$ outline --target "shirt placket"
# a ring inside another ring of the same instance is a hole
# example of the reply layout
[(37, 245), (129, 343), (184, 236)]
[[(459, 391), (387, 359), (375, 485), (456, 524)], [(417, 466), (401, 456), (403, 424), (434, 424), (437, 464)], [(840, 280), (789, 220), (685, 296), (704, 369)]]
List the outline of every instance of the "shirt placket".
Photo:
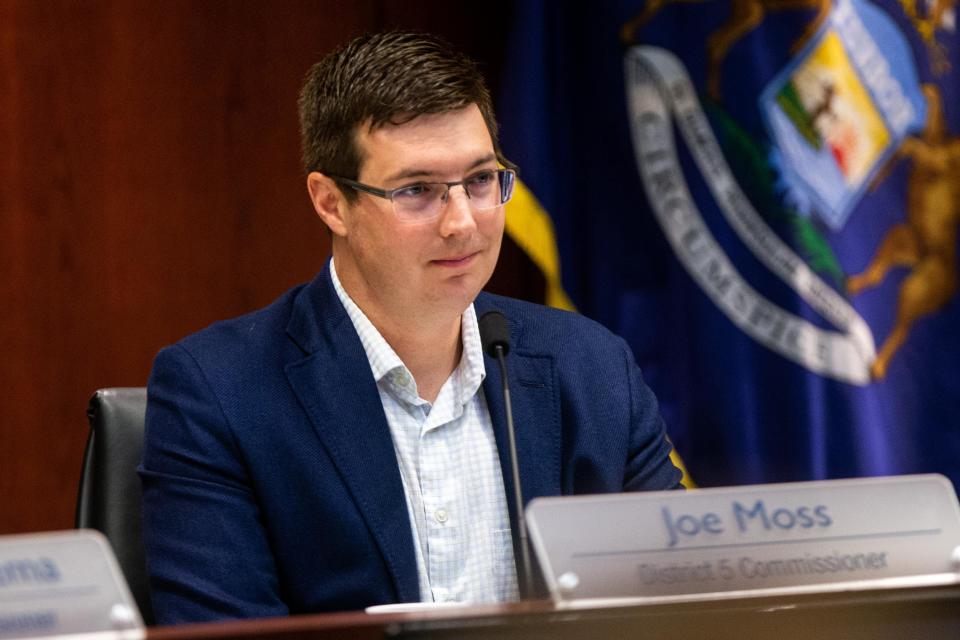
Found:
[(466, 548), (464, 541), (465, 506), (458, 503), (458, 497), (461, 493), (462, 471), (460, 467), (460, 449), (458, 445), (459, 426), (450, 409), (450, 389), (443, 389), (423, 426), (420, 442), (420, 475), (427, 545), (426, 563), (434, 600), (440, 602), (462, 601), (465, 596), (463, 580)]

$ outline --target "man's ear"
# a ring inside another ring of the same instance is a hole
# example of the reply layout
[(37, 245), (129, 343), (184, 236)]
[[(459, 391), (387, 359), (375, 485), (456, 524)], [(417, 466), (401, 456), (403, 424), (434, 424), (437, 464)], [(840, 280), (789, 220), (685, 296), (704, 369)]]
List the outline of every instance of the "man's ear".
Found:
[(335, 235), (346, 236), (346, 227), (343, 217), (343, 212), (346, 208), (346, 203), (342, 193), (332, 179), (320, 172), (310, 172), (307, 177), (307, 186), (311, 201), (317, 214), (321, 219)]

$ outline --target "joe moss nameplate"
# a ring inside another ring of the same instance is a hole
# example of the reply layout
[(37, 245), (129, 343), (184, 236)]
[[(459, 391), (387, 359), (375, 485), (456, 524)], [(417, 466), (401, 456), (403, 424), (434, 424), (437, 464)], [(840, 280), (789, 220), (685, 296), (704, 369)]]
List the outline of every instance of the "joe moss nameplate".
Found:
[(772, 594), (960, 583), (960, 511), (953, 487), (942, 475), (910, 476), (733, 487), (687, 491), (535, 499), (526, 511), (533, 544), (553, 597), (557, 602), (591, 599), (625, 598), (654, 601), (721, 598)]
[(104, 537), (96, 531), (68, 531), (25, 535), (0, 536), (0, 638), (31, 638), (57, 636), (68, 636), (78, 638), (115, 638), (132, 639), (145, 637), (143, 622), (110, 548)]

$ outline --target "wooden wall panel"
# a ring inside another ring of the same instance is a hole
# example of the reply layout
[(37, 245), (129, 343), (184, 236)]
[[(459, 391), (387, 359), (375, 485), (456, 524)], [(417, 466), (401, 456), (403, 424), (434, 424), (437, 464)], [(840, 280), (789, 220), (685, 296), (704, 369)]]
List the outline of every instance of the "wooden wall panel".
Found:
[(0, 533), (70, 528), (86, 430), (83, 414), (88, 397), (98, 386), (145, 385), (153, 356), (160, 347), (215, 320), (262, 306), (288, 287), (311, 277), (328, 254), (329, 242), (306, 197), (299, 162), (295, 99), (304, 71), (332, 47), (365, 30), (397, 26), (437, 30), (473, 54), (501, 50), (498, 37), (491, 37), (494, 11), (484, 24), (453, 3), (353, 0), (349, 2), (233, 1), (95, 2), (0, 0), (0, 408)]

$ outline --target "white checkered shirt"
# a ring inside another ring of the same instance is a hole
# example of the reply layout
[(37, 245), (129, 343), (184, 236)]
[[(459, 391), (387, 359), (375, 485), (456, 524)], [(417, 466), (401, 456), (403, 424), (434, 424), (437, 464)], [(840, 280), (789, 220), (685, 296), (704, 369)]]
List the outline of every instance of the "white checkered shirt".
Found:
[(518, 600), (518, 587), (504, 485), (489, 413), (481, 387), (485, 370), (475, 309), (472, 303), (462, 315), (461, 330), (464, 351), (459, 364), (443, 385), (433, 405), (419, 397), (415, 381), (404, 363), (342, 287), (331, 259), (330, 269), (334, 287), (358, 334), (375, 377), (392, 438), (406, 498), (412, 528), (422, 601), (453, 602), (500, 602)]

